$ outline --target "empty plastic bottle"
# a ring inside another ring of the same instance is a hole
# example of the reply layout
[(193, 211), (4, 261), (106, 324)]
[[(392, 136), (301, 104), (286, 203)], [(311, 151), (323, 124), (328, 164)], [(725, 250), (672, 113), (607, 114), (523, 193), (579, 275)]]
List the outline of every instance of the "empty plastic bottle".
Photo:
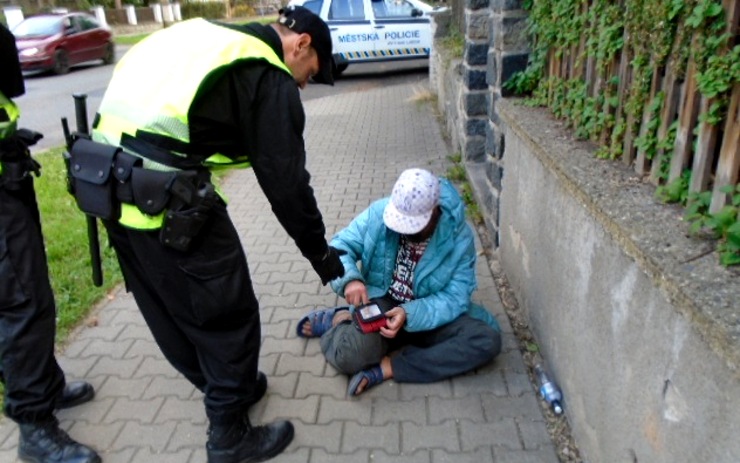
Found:
[(540, 394), (545, 401), (550, 405), (554, 413), (559, 415), (563, 411), (561, 403), (562, 399), (562, 394), (556, 383), (549, 378), (542, 365), (538, 364), (534, 368), (535, 374), (539, 383), (540, 388), (539, 389)]

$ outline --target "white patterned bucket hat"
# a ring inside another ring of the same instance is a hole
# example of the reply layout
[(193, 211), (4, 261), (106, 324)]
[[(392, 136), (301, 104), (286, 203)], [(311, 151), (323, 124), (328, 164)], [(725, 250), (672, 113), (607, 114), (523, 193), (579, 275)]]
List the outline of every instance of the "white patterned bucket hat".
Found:
[(384, 211), (383, 218), (387, 227), (401, 234), (409, 235), (420, 232), (428, 224), (439, 201), (440, 191), (439, 179), (430, 172), (422, 169), (413, 168), (403, 171), (395, 184), (389, 201)]

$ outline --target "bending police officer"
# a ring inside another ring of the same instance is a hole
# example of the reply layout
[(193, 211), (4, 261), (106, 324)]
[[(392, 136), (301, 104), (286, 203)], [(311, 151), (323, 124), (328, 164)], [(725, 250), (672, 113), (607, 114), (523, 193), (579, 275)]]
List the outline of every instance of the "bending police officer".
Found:
[[(117, 66), (93, 123), (93, 143), (77, 141), (70, 151), (78, 202), (101, 216), (118, 258), (123, 276), (157, 342), (168, 361), (203, 393), (209, 427), (206, 448), (209, 463), (238, 463), (260, 461), (277, 456), (293, 440), (294, 428), (287, 420), (253, 427), (247, 416), (248, 408), (265, 394), (266, 377), (257, 370), (261, 335), (258, 301), (254, 293), (245, 254), (224, 202), (211, 180), (212, 169), (251, 166), (277, 218), (325, 284), (344, 273), (337, 251), (326, 244), (324, 224), (305, 167), (306, 156), (303, 137), (305, 117), (299, 93), (312, 76), (317, 82), (333, 84), (330, 31), (324, 21), (303, 7), (283, 9), (275, 24), (225, 25), (201, 19), (188, 20), (157, 32), (130, 49)], [(114, 194), (81, 194), (100, 188), (95, 179), (86, 183), (85, 171), (97, 172), (82, 165), (89, 149), (113, 161), (117, 185)], [(111, 205), (96, 203), (100, 197), (113, 198)], [(109, 150), (110, 146), (124, 149), (119, 153)]]
[(56, 310), (49, 278), (40, 220), (33, 184), (32, 172), (38, 175), (40, 166), (30, 157), (28, 147), (42, 137), (38, 133), (16, 128), (19, 111), (10, 98), (22, 95), (25, 91), (14, 36), (0, 23), (0, 111), (0, 377), (5, 387), (4, 410), (6, 415), (20, 425), (18, 455), (21, 460), (36, 463), (96, 463), (102, 460), (92, 449), (73, 440), (61, 429), (53, 413), (54, 409), (67, 408), (91, 400), (94, 394), (92, 386), (84, 381), (67, 383), (54, 355), (55, 322)]

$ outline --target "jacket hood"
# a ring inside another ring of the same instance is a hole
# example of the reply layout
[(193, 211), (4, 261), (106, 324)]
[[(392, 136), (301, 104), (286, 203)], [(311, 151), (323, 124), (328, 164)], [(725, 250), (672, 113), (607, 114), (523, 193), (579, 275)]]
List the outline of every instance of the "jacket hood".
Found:
[(440, 197), (439, 204), (443, 212), (442, 217), (438, 226), (441, 227), (440, 231), (445, 237), (453, 234), (457, 234), (466, 223), (465, 212), (465, 206), (459, 194), (450, 181), (444, 178), (440, 178)]

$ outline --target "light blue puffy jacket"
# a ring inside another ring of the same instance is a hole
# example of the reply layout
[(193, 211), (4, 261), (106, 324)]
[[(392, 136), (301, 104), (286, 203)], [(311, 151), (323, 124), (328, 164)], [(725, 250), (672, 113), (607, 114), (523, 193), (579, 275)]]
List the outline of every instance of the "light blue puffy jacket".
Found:
[[(470, 316), (484, 321), (500, 332), (500, 328), (494, 316), (481, 306), (471, 302), (470, 298), (477, 285), (475, 271), (476, 254), (473, 231), (465, 220), (464, 205), (458, 193), (449, 181), (441, 178), (440, 204), (442, 211), (440, 220), (425, 252), (416, 267), (413, 284), (414, 300), (401, 304), (407, 313), (406, 330), (411, 332), (430, 330), (446, 324), (466, 313)], [(359, 280), (365, 283), (370, 298), (386, 295), (391, 283), (399, 244), (399, 234), (386, 227), (383, 220), (383, 211), (390, 198), (384, 198), (373, 203), (332, 239), (331, 246), (348, 252), (341, 257), (346, 275), (331, 282), (332, 289), (343, 298), (345, 286), (351, 281)]]

